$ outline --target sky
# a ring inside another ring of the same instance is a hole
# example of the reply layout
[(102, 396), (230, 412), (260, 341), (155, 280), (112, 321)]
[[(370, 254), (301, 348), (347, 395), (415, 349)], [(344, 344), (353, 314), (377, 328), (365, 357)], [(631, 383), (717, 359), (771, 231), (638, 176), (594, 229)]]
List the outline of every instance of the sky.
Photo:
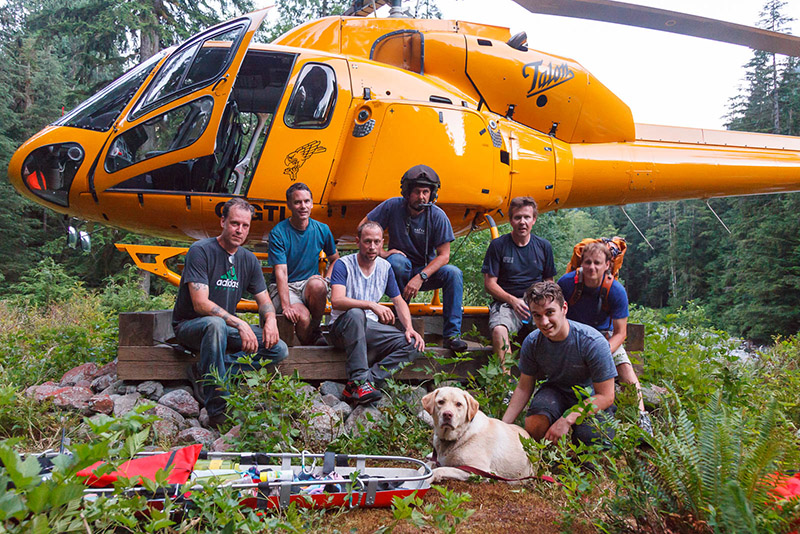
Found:
[[(723, 129), (730, 99), (739, 93), (745, 73), (744, 66), (752, 56), (752, 51), (745, 47), (696, 38), (608, 23), (532, 14), (511, 0), (437, 0), (444, 18), (471, 21), (510, 27), (512, 35), (523, 30), (527, 32), (529, 48), (573, 59), (581, 64), (630, 106), (635, 122), (689, 127)], [(627, 0), (635, 3), (753, 26), (757, 23), (763, 0)], [(800, 30), (800, 0), (788, 0), (783, 13), (798, 20), (792, 23), (792, 34)]]

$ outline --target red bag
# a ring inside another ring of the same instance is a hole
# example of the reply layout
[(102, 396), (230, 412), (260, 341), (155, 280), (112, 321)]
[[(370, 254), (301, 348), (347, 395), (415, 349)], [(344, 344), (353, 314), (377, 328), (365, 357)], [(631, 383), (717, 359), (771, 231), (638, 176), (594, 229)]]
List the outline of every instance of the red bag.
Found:
[(78, 472), (77, 476), (85, 478), (85, 484), (92, 487), (109, 487), (120, 477), (134, 478), (139, 477), (154, 480), (156, 472), (161, 469), (170, 471), (167, 480), (170, 484), (184, 484), (188, 479), (196, 463), (202, 448), (202, 444), (197, 444), (161, 454), (136, 458), (123, 463), (118, 470), (98, 476), (93, 472), (107, 462), (100, 461)]

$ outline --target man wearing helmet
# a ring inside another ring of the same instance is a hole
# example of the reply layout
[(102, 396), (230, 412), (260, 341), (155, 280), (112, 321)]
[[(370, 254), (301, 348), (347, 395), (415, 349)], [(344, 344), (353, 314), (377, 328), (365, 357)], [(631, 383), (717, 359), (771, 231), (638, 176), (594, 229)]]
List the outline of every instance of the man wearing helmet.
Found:
[(460, 269), (450, 264), (450, 243), (455, 239), (452, 227), (443, 210), (434, 204), (440, 185), (440, 179), (433, 169), (425, 165), (416, 165), (407, 170), (401, 180), (401, 197), (390, 198), (378, 205), (360, 222), (373, 221), (388, 229), (388, 250), (382, 251), (381, 256), (390, 262), (405, 301), (411, 300), (418, 292), (443, 288), (444, 346), (458, 352), (466, 351), (468, 345), (460, 338), (462, 317), (463, 277)]

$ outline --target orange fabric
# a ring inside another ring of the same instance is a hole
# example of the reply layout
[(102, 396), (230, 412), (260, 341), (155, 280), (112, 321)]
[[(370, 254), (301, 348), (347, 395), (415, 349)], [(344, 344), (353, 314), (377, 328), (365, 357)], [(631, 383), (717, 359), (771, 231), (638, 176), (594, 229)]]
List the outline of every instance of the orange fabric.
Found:
[(619, 271), (623, 263), (624, 257), (627, 247), (625, 239), (616, 235), (612, 238), (587, 238), (582, 240), (573, 247), (573, 254), (567, 266), (565, 273), (576, 271), (581, 265), (582, 253), (585, 246), (594, 242), (604, 242), (612, 252), (611, 272), (615, 279), (619, 279)]
[(155, 475), (158, 470), (167, 468), (168, 461), (171, 468), (166, 482), (173, 484), (182, 484), (186, 482), (194, 467), (202, 448), (202, 444), (196, 444), (178, 450), (157, 455), (141, 457), (124, 462), (119, 469), (99, 476), (95, 475), (95, 471), (107, 462), (100, 461), (76, 473), (80, 477), (85, 478), (85, 484), (92, 487), (109, 487), (120, 477), (134, 478), (139, 477), (155, 481)]

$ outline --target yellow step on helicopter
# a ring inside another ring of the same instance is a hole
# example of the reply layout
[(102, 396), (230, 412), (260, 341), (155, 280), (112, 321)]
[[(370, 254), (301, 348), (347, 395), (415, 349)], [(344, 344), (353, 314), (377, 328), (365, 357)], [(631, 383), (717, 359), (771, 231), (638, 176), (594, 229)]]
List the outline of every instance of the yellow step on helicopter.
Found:
[[(218, 234), (220, 208), (231, 196), (242, 196), (256, 207), (251, 239), (264, 241), (274, 224), (286, 217), (285, 189), (301, 180), (312, 189), (315, 205), (312, 217), (328, 224), (339, 242), (353, 242), (356, 224), (379, 202), (399, 194), (399, 177), (411, 166), (422, 162), (436, 169), (442, 182), (438, 205), (445, 210), (458, 236), (477, 225), (492, 225), (491, 214), (502, 219), (511, 197), (534, 196), (542, 210), (800, 190), (800, 138), (784, 136), (635, 124), (629, 107), (575, 61), (528, 48), (524, 33), (512, 36), (507, 28), (469, 22), (402, 18), (328, 17), (298, 26), (269, 44), (250, 43), (267, 9), (215, 26), (150, 58), (25, 142), (15, 153), (9, 165), (9, 179), (21, 194), (58, 212), (144, 234), (179, 239), (196, 239)], [(800, 53), (800, 38), (693, 16), (605, 0), (516, 0), (531, 11), (626, 23), (742, 44), (791, 56)], [(122, 245), (140, 266), (175, 283), (180, 278), (163, 263), (186, 249)], [(364, 10), (387, 1), (361, 1)], [(156, 254), (153, 261), (142, 260), (143, 253)]]

